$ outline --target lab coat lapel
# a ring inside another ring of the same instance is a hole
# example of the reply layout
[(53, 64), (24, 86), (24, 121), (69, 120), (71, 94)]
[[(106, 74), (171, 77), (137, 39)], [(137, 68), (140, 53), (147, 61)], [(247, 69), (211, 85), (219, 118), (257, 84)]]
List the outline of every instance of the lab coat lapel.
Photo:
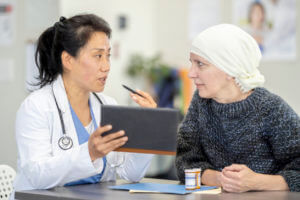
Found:
[[(97, 99), (93, 94), (94, 93), (90, 93), (90, 100), (92, 108), (94, 115), (97, 125), (98, 127), (100, 123), (100, 115), (101, 105), (99, 101)], [(100, 95), (98, 94), (97, 94), (98, 96), (102, 101), (104, 103)]]
[(66, 93), (62, 77), (59, 75), (55, 81), (53, 83), (53, 89), (55, 96), (57, 100), (58, 105), (60, 108), (61, 109), (65, 125), (66, 131), (67, 136), (71, 137), (73, 141), (73, 146), (78, 146), (79, 144), (77, 136), (75, 127), (73, 121), (70, 108), (68, 99)]

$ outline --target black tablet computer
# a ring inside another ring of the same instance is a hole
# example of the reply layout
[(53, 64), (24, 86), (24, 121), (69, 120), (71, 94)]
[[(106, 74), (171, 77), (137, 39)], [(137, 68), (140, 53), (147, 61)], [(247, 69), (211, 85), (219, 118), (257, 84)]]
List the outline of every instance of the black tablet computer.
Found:
[(115, 151), (159, 154), (166, 155), (176, 155), (176, 142), (177, 130), (179, 123), (180, 112), (176, 109), (162, 108), (151, 108), (131, 107), (125, 106), (105, 105), (101, 105), (101, 127), (110, 123), (113, 127), (111, 131), (103, 134), (104, 135), (121, 130), (125, 130), (125, 135), (129, 137), (127, 143), (120, 148)]

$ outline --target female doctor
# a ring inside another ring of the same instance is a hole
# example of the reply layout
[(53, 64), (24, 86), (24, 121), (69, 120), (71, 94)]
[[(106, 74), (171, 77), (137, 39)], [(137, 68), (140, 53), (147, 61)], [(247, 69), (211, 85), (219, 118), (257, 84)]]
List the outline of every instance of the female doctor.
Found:
[[(39, 81), (40, 89), (33, 92), (24, 100), (17, 113), (16, 124), (16, 138), (18, 149), (18, 170), (14, 185), (16, 190), (45, 189), (57, 186), (81, 184), (115, 180), (117, 175), (121, 178), (135, 182), (139, 181), (144, 175), (151, 161), (152, 155), (143, 154), (112, 152), (117, 148), (125, 144), (128, 139), (123, 130), (102, 137), (103, 133), (112, 129), (111, 125), (100, 124), (100, 104), (116, 104), (115, 100), (101, 93), (94, 93), (103, 91), (110, 68), (110, 44), (109, 39), (112, 31), (106, 21), (95, 15), (89, 14), (75, 16), (68, 19), (61, 17), (60, 21), (42, 33), (38, 41), (36, 55), (36, 60), (39, 70)], [(131, 94), (132, 98), (143, 107), (156, 107), (155, 103), (149, 95), (140, 91), (146, 98)]]

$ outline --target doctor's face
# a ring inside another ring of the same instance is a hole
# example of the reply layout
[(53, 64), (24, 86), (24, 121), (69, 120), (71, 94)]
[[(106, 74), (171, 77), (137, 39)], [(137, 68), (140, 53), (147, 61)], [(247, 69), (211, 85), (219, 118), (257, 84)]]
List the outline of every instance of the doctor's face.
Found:
[(222, 98), (223, 95), (225, 90), (229, 85), (228, 75), (224, 72), (203, 58), (193, 53), (190, 53), (190, 57), (191, 65), (188, 75), (190, 79), (192, 79), (198, 91), (200, 97), (205, 98), (210, 98), (214, 99), (218, 98)]
[(91, 35), (89, 40), (86, 45), (81, 48), (76, 57), (73, 57), (72, 65), (72, 69), (70, 72), (71, 77), (77, 84), (77, 85), (85, 90), (95, 92), (100, 92), (104, 90), (105, 85), (110, 69), (110, 52), (111, 48), (108, 36), (102, 32), (96, 32)]

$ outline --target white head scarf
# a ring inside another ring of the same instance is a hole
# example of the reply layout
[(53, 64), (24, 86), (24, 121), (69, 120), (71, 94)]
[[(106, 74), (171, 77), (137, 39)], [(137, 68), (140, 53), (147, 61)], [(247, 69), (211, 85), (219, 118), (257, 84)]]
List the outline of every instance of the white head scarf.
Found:
[(202, 57), (229, 75), (235, 78), (236, 83), (240, 86), (242, 92), (246, 92), (256, 87), (262, 86), (265, 80), (263, 75), (259, 72), (258, 68), (261, 58), (261, 53), (257, 43), (250, 35), (238, 27), (234, 25), (230, 24), (220, 24), (209, 28), (200, 33), (194, 40), (191, 48), (191, 52)]

